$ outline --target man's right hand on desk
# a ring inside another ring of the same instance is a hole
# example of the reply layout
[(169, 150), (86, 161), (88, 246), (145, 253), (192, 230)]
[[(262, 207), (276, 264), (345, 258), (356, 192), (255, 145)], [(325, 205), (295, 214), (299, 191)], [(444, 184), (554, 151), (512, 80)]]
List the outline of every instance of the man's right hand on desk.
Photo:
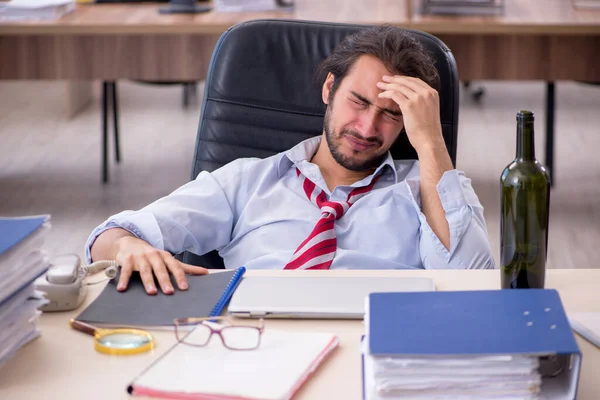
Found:
[(147, 293), (153, 295), (157, 293), (157, 289), (154, 283), (154, 277), (155, 275), (161, 289), (166, 294), (173, 294), (174, 290), (169, 275), (169, 271), (174, 277), (180, 290), (188, 290), (187, 281), (185, 277), (186, 273), (197, 275), (207, 274), (208, 270), (204, 268), (183, 263), (175, 259), (169, 252), (156, 249), (141, 239), (131, 236), (126, 236), (117, 240), (116, 244), (117, 250), (116, 255), (116, 259), (121, 267), (120, 278), (117, 286), (117, 290), (122, 291), (126, 289), (133, 271), (139, 271), (141, 279)]
[(120, 278), (116, 289), (123, 292), (127, 287), (133, 271), (139, 271), (141, 279), (147, 293), (153, 295), (157, 293), (154, 277), (155, 276), (162, 291), (166, 294), (174, 294), (174, 289), (169, 274), (173, 274), (179, 290), (188, 290), (185, 274), (203, 275), (208, 273), (208, 269), (183, 263), (175, 259), (169, 252), (156, 249), (144, 241), (134, 236), (126, 230), (119, 228), (114, 228), (106, 231), (97, 237), (91, 249), (92, 260), (113, 259), (121, 266)]

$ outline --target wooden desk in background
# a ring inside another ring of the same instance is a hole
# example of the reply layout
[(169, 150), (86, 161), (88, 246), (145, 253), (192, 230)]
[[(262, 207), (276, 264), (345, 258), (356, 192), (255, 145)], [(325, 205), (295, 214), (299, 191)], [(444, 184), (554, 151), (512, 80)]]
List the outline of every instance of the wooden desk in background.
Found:
[(370, 24), (390, 24), (429, 32), (441, 38), (452, 50), (457, 61), (460, 79), (464, 81), (489, 79), (554, 81), (561, 80), (600, 81), (600, 10), (574, 10), (569, 0), (544, 0), (543, 5), (537, 0), (507, 0), (505, 15), (501, 17), (440, 17), (407, 15), (407, 0), (327, 0), (296, 0), (297, 6), (293, 12), (211, 13), (193, 15), (162, 15), (158, 13), (159, 4), (123, 4), (79, 5), (73, 13), (55, 21), (0, 22), (0, 79), (30, 79), (105, 80), (131, 79), (165, 81), (191, 81), (204, 79), (213, 47), (220, 34), (236, 23), (259, 18), (295, 19)]
[[(99, 293), (101, 285), (91, 286), (92, 292), (79, 311), (43, 314), (38, 325), (43, 335), (19, 351), (17, 355), (0, 368), (0, 398), (13, 400), (62, 399), (128, 399), (126, 385), (148, 365), (166, 351), (176, 341), (172, 331), (153, 331), (158, 345), (155, 351), (133, 356), (109, 356), (95, 352), (91, 337), (69, 328), (68, 321), (75, 316)], [(335, 333), (340, 337), (340, 346), (306, 383), (297, 396), (297, 400), (330, 400), (335, 399), (360, 400), (362, 383), (359, 342), (364, 330), (363, 321), (339, 320), (266, 320), (266, 329), (280, 329), (294, 331), (307, 331), (316, 330)], [(248, 271), (249, 276), (292, 276), (296, 275), (430, 277), (434, 279), (437, 290), (461, 290), (500, 289), (500, 270), (378, 271), (340, 271)], [(600, 297), (596, 294), (600, 277), (600, 269), (553, 270), (547, 270), (546, 288), (557, 288), (567, 313), (582, 311), (600, 311)], [(577, 400), (596, 400), (600, 391), (600, 383), (597, 372), (600, 368), (600, 350), (580, 337), (575, 336), (583, 357)]]
[[(123, 4), (79, 5), (74, 12), (56, 21), (0, 22), (0, 79), (59, 79), (83, 82), (94, 80), (113, 81), (124, 79), (156, 81), (196, 81), (205, 79), (213, 48), (220, 35), (230, 26), (247, 20), (264, 18), (313, 20), (365, 24), (388, 24), (425, 31), (437, 36), (447, 44), (455, 56), (461, 81), (488, 80), (539, 80), (549, 82), (562, 80), (600, 82), (600, 10), (574, 10), (571, 0), (505, 0), (505, 15), (498, 17), (456, 17), (422, 16), (418, 14), (418, 0), (413, 4), (405, 0), (296, 0), (296, 6), (293, 12), (209, 13), (193, 15), (163, 15), (158, 13), (159, 4)], [(552, 168), (553, 147), (554, 83), (548, 84), (546, 163)], [(91, 91), (91, 84), (72, 84), (69, 97), (71, 115), (85, 105)]]

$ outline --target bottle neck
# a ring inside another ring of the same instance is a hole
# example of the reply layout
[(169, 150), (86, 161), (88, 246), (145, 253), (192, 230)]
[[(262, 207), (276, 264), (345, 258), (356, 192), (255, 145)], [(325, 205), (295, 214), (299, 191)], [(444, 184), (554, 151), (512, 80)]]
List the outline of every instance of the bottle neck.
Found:
[(533, 119), (524, 119), (518, 121), (517, 126), (517, 151), (516, 155), (517, 159), (526, 160), (535, 160), (534, 132), (534, 123)]

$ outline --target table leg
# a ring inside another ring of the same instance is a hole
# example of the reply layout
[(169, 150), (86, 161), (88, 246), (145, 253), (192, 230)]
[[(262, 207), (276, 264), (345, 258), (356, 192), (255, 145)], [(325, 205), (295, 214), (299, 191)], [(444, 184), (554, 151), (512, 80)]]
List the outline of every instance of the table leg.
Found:
[(555, 82), (549, 81), (546, 85), (546, 140), (545, 159), (545, 163), (551, 178), (551, 186), (555, 186), (556, 180), (554, 174), (554, 130), (555, 108)]
[(102, 167), (102, 183), (105, 184), (108, 182), (108, 114), (109, 98), (109, 94), (111, 87), (111, 83), (104, 81), (102, 85), (102, 147), (101, 151)]

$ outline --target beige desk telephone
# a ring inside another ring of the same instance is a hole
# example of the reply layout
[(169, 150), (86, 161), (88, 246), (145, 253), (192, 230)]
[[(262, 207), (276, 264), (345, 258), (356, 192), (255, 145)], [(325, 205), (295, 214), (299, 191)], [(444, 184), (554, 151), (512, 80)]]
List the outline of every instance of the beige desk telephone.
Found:
[[(77, 308), (83, 301), (87, 293), (87, 287), (90, 283), (84, 283), (84, 280), (87, 276), (104, 270), (107, 278), (112, 279), (116, 275), (118, 266), (116, 261), (112, 260), (98, 261), (88, 265), (81, 265), (81, 260), (76, 254), (67, 254), (58, 256), (51, 260), (51, 265), (46, 274), (36, 279), (34, 285), (37, 290), (45, 292), (49, 303), (39, 309), (42, 311), (65, 311)], [(98, 283), (105, 280), (99, 281), (90, 284)]]

